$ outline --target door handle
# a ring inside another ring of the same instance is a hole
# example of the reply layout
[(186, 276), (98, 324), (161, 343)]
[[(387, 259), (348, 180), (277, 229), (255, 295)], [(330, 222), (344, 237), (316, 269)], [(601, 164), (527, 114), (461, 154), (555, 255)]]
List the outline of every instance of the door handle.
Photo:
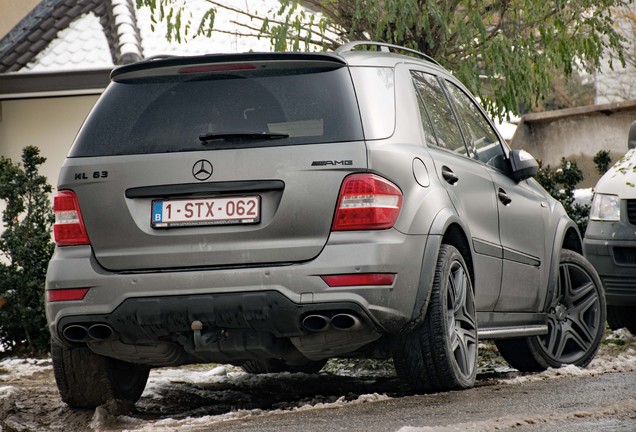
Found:
[(459, 179), (450, 168), (446, 166), (442, 166), (442, 176), (449, 184), (453, 185), (458, 182)]
[(498, 197), (501, 202), (505, 205), (509, 205), (512, 201), (512, 200), (501, 187), (498, 190)]

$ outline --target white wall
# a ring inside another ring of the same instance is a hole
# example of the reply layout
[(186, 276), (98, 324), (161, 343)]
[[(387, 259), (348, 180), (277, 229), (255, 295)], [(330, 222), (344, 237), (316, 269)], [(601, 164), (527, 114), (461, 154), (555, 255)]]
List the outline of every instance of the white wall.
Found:
[(34, 145), (40, 148), (41, 154), (48, 159), (40, 168), (40, 173), (46, 176), (50, 184), (55, 188), (60, 167), (80, 127), (91, 108), (97, 100), (98, 95), (78, 96), (13, 100), (0, 100), (0, 155), (10, 158), (15, 161), (20, 161), (23, 147), (30, 145)]

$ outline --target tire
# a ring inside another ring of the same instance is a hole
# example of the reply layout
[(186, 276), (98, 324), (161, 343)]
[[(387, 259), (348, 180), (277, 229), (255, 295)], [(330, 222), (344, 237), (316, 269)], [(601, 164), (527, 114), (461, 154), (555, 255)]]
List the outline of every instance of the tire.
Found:
[(51, 345), (51, 352), (54, 374), (61, 398), (66, 404), (73, 408), (95, 408), (113, 399), (134, 403), (139, 399), (146, 385), (150, 368), (147, 366), (130, 363), (96, 354), (84, 346), (68, 348), (53, 341)]
[(636, 335), (636, 307), (618, 306), (607, 305), (607, 321), (609, 326), (613, 331), (624, 327), (628, 329), (632, 334)]
[(606, 306), (603, 286), (594, 268), (586, 259), (576, 252), (563, 249), (560, 256), (559, 276), (548, 314), (548, 333), (544, 335), (510, 340), (498, 340), (496, 344), (502, 356), (510, 365), (523, 372), (535, 372), (570, 364), (583, 367), (589, 364), (598, 350), (604, 333)]
[(473, 386), (475, 382), (477, 366), (477, 328), (475, 316), (474, 293), (467, 265), (460, 252), (452, 245), (442, 245), (438, 256), (428, 309), (422, 324), (409, 333), (396, 338), (393, 350), (394, 363), (399, 377), (415, 392), (432, 392), (465, 389)]
[(309, 360), (299, 364), (290, 364), (278, 359), (262, 359), (260, 360), (251, 360), (246, 362), (241, 366), (244, 371), (251, 374), (255, 374), (278, 373), (283, 372), (300, 373), (315, 374), (319, 372), (327, 362), (327, 359), (315, 361)]

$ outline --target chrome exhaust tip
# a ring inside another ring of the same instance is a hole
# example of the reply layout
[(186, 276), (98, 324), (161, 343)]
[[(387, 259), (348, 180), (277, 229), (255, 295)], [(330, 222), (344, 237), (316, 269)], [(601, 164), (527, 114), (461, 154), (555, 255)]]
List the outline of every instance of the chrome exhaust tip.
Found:
[(356, 315), (342, 313), (334, 315), (331, 320), (331, 324), (334, 328), (338, 330), (345, 331), (355, 330), (361, 328), (362, 324), (358, 317), (354, 316)]
[(70, 325), (65, 327), (62, 333), (67, 340), (71, 342), (87, 342), (89, 339), (88, 330), (85, 326), (81, 325)]
[(321, 315), (307, 315), (302, 321), (302, 326), (307, 330), (313, 332), (319, 332), (327, 330), (329, 326), (329, 318), (325, 316)]
[(113, 329), (108, 325), (99, 323), (91, 325), (88, 329), (88, 336), (94, 340), (101, 341), (109, 339), (113, 337), (114, 333)]

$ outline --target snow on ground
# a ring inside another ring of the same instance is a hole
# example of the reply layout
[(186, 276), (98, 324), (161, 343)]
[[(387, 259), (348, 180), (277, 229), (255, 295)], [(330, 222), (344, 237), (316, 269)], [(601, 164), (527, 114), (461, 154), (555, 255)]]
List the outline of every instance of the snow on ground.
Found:
[[(189, 393), (198, 397), (217, 400), (222, 404), (234, 400), (237, 388), (261, 390), (282, 382), (281, 389), (287, 385), (311, 387), (316, 381), (316, 376), (289, 373), (256, 375), (245, 374), (241, 369), (229, 365), (207, 369), (194, 367), (184, 368), (162, 368), (151, 371), (148, 384), (137, 407), (144, 411), (156, 411), (171, 398), (178, 398), (185, 385)], [(114, 416), (107, 406), (96, 408), (90, 427), (99, 430), (108, 429), (114, 426), (133, 432), (146, 431), (168, 431), (197, 430), (215, 423), (261, 416), (283, 415), (290, 412), (338, 408), (343, 406), (381, 401), (391, 399), (386, 394), (370, 393), (348, 399), (344, 396), (321, 396), (317, 394), (298, 401), (276, 405), (271, 409), (234, 409), (215, 415), (191, 411), (177, 415), (166, 414), (166, 418), (150, 421), (126, 415)], [(523, 374), (511, 368), (486, 360), (486, 365), (480, 369), (481, 379), (501, 384), (517, 385), (528, 382), (580, 376), (591, 376), (613, 372), (636, 371), (636, 353), (634, 336), (624, 329), (606, 334), (601, 351), (587, 368), (568, 366), (558, 369), (549, 369), (543, 373)], [(10, 358), (0, 361), (0, 400), (11, 398), (16, 389), (10, 385), (17, 380), (51, 372), (51, 359), (20, 359)], [(366, 370), (342, 359), (329, 369), (329, 373), (354, 378), (384, 377), (394, 375), (394, 370)], [(412, 432), (468, 430), (491, 430), (492, 427), (523, 423), (524, 419), (516, 418), (503, 418), (487, 424), (460, 424), (443, 428), (404, 428), (399, 432)], [(636, 410), (636, 400), (630, 400), (628, 404), (619, 407), (600, 406), (592, 413), (560, 413), (564, 418), (548, 419), (552, 421), (567, 420), (567, 415), (586, 416), (607, 416), (606, 412), (614, 410), (620, 415), (625, 410)], [(479, 346), (484, 352), (487, 344)]]
[(51, 369), (51, 359), (32, 359), (28, 358), (24, 359), (9, 358), (0, 361), (0, 383), (3, 382), (13, 381), (17, 379), (33, 376), (35, 374), (47, 371)]
[[(196, 417), (189, 417), (182, 419), (169, 418), (149, 423), (145, 420), (123, 416), (119, 416), (117, 420), (118, 425), (127, 424), (128, 428), (123, 430), (131, 432), (160, 431), (182, 431), (195, 429), (203, 427), (209, 428), (212, 424), (233, 420), (245, 419), (251, 417), (281, 415), (286, 413), (318, 409), (330, 409), (337, 408), (347, 405), (355, 405), (391, 399), (390, 397), (376, 393), (363, 395), (352, 401), (346, 401), (344, 395), (333, 402), (321, 402), (314, 404), (307, 404), (302, 406), (289, 409), (261, 410), (262, 409), (248, 410), (239, 410), (219, 415)], [(96, 414), (90, 426), (96, 429), (106, 426), (112, 421), (108, 416), (99, 411), (101, 407), (96, 410)]]
[(574, 202), (580, 205), (590, 205), (593, 197), (594, 189), (592, 188), (584, 188), (582, 189), (574, 189), (573, 194)]

